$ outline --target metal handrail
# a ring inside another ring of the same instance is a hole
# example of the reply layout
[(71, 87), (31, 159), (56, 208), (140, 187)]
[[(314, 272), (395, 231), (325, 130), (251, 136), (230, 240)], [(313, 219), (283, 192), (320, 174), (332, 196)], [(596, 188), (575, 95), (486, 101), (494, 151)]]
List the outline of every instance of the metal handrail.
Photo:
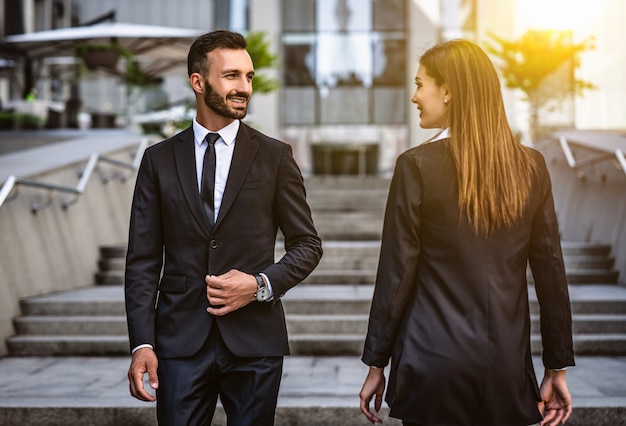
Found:
[(559, 136), (559, 142), (568, 164), (571, 168), (575, 169), (598, 162), (608, 160), (614, 157), (616, 158), (619, 165), (626, 175), (626, 157), (624, 153), (621, 149), (617, 149), (613, 152), (607, 152), (577, 160), (575, 158), (572, 150), (565, 136)]
[[(54, 191), (72, 194), (72, 198), (61, 200), (61, 207), (64, 209), (76, 203), (85, 190), (87, 183), (93, 172), (98, 162), (104, 162), (134, 171), (138, 169), (145, 150), (149, 143), (149, 139), (145, 137), (140, 140), (137, 151), (135, 153), (132, 163), (128, 163), (106, 157), (96, 153), (91, 154), (85, 167), (81, 173), (79, 181), (75, 187), (64, 186), (50, 183), (33, 180), (11, 175), (7, 179), (0, 190), (0, 207), (6, 202), (11, 201), (17, 197), (18, 185), (26, 186), (48, 190), (47, 200), (41, 203), (31, 203), (31, 212), (34, 213), (52, 205), (52, 195)], [(112, 177), (110, 176), (103, 176), (101, 180), (105, 183)], [(127, 175), (120, 174), (120, 179), (125, 180)]]

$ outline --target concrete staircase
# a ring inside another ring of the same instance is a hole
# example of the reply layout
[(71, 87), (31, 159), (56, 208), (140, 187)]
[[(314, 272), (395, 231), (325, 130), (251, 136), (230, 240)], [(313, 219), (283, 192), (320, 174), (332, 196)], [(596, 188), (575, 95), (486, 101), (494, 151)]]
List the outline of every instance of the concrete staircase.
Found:
[[(324, 240), (324, 256), (318, 268), (300, 285), (289, 292), (284, 298), (292, 355), (361, 355), (380, 246), (380, 237), (388, 180), (371, 178), (361, 180), (352, 178), (315, 178), (307, 181), (308, 197), (313, 209), (316, 224)], [(11, 355), (128, 355), (128, 344), (123, 299), (123, 277), (125, 246), (101, 247), (101, 257), (94, 280), (97, 285), (74, 291), (29, 298), (20, 301), (23, 315), (14, 319), (16, 335), (6, 340)], [(626, 355), (626, 287), (617, 285), (618, 272), (613, 269), (614, 260), (610, 255), (611, 247), (604, 244), (564, 242), (563, 246), (572, 303), (576, 352), (580, 355)], [(541, 350), (538, 333), (538, 307), (532, 284), (529, 288), (533, 326), (533, 347), (536, 354)], [(279, 243), (275, 256), (280, 257), (283, 252)]]

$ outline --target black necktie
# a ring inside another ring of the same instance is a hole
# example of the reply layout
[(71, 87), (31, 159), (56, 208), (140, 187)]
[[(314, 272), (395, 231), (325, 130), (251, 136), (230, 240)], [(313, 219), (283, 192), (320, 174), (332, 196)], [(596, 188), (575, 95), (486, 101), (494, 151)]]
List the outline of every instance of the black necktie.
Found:
[(208, 143), (203, 162), (203, 167), (201, 183), (201, 191), (200, 193), (205, 213), (212, 228), (214, 225), (214, 194), (215, 182), (216, 162), (215, 143), (220, 137), (218, 133), (208, 133), (205, 139)]

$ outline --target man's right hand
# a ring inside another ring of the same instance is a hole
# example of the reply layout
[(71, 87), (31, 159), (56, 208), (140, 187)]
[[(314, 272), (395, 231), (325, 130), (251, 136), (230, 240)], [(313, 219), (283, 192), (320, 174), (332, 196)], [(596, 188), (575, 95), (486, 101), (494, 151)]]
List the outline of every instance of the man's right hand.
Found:
[(148, 373), (148, 377), (151, 388), (155, 390), (158, 388), (158, 380), (157, 371), (158, 361), (155, 352), (150, 348), (145, 347), (137, 350), (133, 353), (129, 370), (128, 375), (131, 395), (140, 400), (148, 402), (154, 402), (157, 398), (144, 389), (143, 380), (144, 374)]

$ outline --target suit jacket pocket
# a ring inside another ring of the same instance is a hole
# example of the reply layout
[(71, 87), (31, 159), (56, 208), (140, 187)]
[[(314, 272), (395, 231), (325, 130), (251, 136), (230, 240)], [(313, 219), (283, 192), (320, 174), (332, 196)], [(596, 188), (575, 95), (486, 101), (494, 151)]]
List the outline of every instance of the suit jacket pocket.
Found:
[(242, 189), (251, 189), (263, 187), (269, 185), (269, 184), (268, 180), (264, 177), (263, 178), (246, 180), (242, 185)]
[(184, 293), (187, 287), (186, 284), (186, 276), (175, 276), (167, 275), (162, 277), (159, 290), (164, 293)]

